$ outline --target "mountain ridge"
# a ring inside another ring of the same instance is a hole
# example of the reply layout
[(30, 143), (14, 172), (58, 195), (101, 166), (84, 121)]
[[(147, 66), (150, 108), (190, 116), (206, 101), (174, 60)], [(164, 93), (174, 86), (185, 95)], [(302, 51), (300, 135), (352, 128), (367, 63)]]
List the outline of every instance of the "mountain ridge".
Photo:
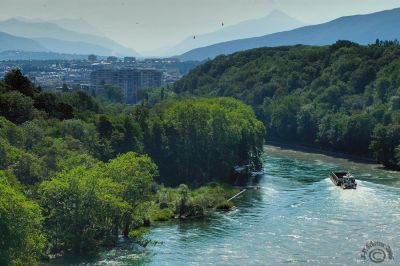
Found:
[(230, 54), (239, 51), (267, 46), (271, 47), (300, 44), (309, 45), (328, 45), (333, 43), (340, 39), (344, 39), (363, 44), (373, 43), (376, 39), (392, 40), (400, 37), (400, 8), (395, 9), (388, 10), (367, 14), (341, 17), (325, 23), (301, 27), (293, 30), (285, 31), (271, 34), (259, 37), (230, 41), (194, 49), (181, 55), (181, 60), (204, 60), (208, 58), (213, 58), (222, 54)]
[[(31, 39), (40, 38), (58, 39), (60, 44), (61, 41), (72, 42), (80, 42), (94, 45), (98, 47), (101, 46), (112, 51), (110, 54), (100, 54), (103, 55), (112, 55), (123, 56), (127, 55), (136, 56), (140, 55), (132, 49), (127, 48), (108, 38), (107, 37), (78, 32), (66, 29), (56, 24), (45, 21), (34, 21), (30, 22), (27, 20), (21, 20), (14, 18), (0, 21), (0, 32), (2, 32), (19, 37), (20, 36)], [(78, 50), (74, 53), (84, 53)], [(66, 42), (65, 46), (68, 46)]]
[(294, 18), (279, 10), (275, 10), (260, 18), (247, 20), (231, 25), (225, 25), (221, 28), (215, 31), (197, 35), (195, 39), (191, 35), (172, 47), (164, 49), (163, 53), (167, 55), (178, 55), (191, 50), (209, 45), (232, 40), (260, 36), (276, 32), (293, 29), (304, 25), (306, 24)]
[(2, 32), (0, 32), (0, 52), (8, 50), (11, 48), (14, 50), (24, 50), (29, 49), (33, 52), (47, 52), (48, 50), (39, 43), (33, 40), (28, 38), (20, 37), (9, 34)]

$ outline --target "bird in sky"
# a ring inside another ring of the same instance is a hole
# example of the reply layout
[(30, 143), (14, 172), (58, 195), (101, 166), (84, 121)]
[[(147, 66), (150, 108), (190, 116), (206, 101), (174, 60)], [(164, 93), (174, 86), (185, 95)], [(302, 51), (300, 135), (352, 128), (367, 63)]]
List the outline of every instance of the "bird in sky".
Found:
[(193, 39), (196, 39), (196, 36), (194, 34)]
[(224, 23), (222, 21), (222, 27), (224, 27)]

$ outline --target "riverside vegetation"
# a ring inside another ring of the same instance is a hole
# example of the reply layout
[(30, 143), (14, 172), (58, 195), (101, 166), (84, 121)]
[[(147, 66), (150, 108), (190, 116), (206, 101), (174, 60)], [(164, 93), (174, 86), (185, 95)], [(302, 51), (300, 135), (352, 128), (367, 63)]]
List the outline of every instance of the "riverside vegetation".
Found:
[[(217, 58), (201, 65), (172, 86), (139, 92), (144, 104), (136, 106), (122, 105), (123, 94), (119, 88), (107, 85), (99, 95), (78, 91), (59, 93), (42, 92), (17, 70), (11, 71), (0, 84), (0, 230), (0, 264), (23, 265), (37, 263), (39, 258), (68, 253), (83, 255), (115, 244), (120, 233), (143, 245), (150, 243), (142, 236), (149, 230), (143, 227), (153, 222), (177, 218), (204, 216), (216, 209), (228, 209), (233, 206), (226, 199), (237, 192), (236, 188), (223, 184), (241, 181), (245, 176), (234, 176), (234, 166), (244, 166), (250, 170), (260, 170), (263, 139), (267, 128), (269, 138), (366, 156), (372, 156), (387, 167), (400, 169), (400, 46), (397, 41), (377, 41), (374, 45), (363, 46), (347, 41), (338, 41), (335, 45), (321, 47), (299, 46), (255, 49)], [(248, 103), (253, 109), (238, 100)]]
[(359, 155), (373, 157), (388, 168), (400, 169), (400, 44), (396, 41), (383, 41), (377, 40), (375, 44), (364, 46), (347, 41), (340, 41), (330, 46), (317, 47), (307, 46), (298, 46), (254, 49), (225, 56), (220, 56), (199, 66), (173, 85), (170, 91), (181, 95), (209, 96), (214, 97), (229, 96), (239, 99), (252, 106), (258, 118), (263, 121), (268, 131), (269, 139), (275, 139), (280, 141), (319, 147)]
[[(265, 131), (263, 124), (256, 119), (252, 109), (239, 101), (231, 98), (167, 100), (149, 109), (143, 105), (133, 106), (121, 105), (121, 92), (109, 86), (97, 97), (83, 91), (56, 93), (42, 91), (18, 70), (8, 72), (0, 86), (0, 265), (37, 265), (40, 259), (71, 253), (75, 255), (86, 255), (116, 244), (119, 234), (129, 237), (135, 242), (145, 246), (148, 242), (142, 235), (147, 231), (143, 227), (155, 222), (176, 218), (204, 216), (216, 209), (225, 210), (233, 206), (226, 199), (237, 193), (239, 189), (225, 184), (231, 183), (235, 166), (245, 166), (254, 171), (261, 167), (260, 159)], [(236, 175), (236, 181), (245, 177)]]

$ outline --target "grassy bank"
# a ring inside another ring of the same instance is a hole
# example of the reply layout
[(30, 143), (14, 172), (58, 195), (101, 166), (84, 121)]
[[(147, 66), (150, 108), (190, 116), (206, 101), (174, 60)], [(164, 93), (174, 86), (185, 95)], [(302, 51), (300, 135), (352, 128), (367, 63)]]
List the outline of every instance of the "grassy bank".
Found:
[(232, 203), (226, 200), (240, 191), (238, 188), (227, 185), (210, 185), (191, 190), (185, 185), (181, 185), (177, 188), (171, 188), (161, 187), (159, 190), (153, 203), (153, 208), (150, 212), (150, 218), (154, 221), (161, 221), (166, 220), (167, 217), (179, 218), (200, 217), (207, 216), (215, 210), (229, 210), (233, 207)]
[(145, 207), (146, 209), (147, 216), (142, 226), (130, 231), (129, 236), (133, 241), (143, 246), (147, 246), (150, 243), (158, 243), (153, 241), (149, 240), (144, 237), (150, 231), (148, 227), (155, 222), (163, 222), (175, 219), (196, 219), (205, 217), (210, 215), (216, 211), (228, 211), (234, 209), (234, 204), (227, 200), (241, 191), (239, 188), (228, 185), (213, 184), (195, 189), (191, 189), (187, 186), (183, 184), (176, 188), (171, 188), (160, 186), (152, 201)]

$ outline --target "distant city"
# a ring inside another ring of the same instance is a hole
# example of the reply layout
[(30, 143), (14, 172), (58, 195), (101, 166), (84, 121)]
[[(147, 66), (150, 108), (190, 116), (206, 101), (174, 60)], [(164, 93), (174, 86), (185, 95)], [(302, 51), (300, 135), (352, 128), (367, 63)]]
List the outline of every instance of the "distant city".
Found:
[(174, 58), (169, 58), (159, 59), (155, 58), (138, 60), (134, 57), (127, 57), (121, 58), (113, 56), (105, 57), (98, 57), (94, 55), (89, 55), (86, 59), (63, 60), (28, 60), (0, 61), (0, 80), (9, 70), (17, 68), (21, 69), (23, 73), (29, 77), (33, 82), (44, 90), (51, 91), (60, 91), (66, 88), (70, 90), (80, 89), (92, 92), (98, 93), (104, 85), (114, 85), (120, 87), (124, 93), (124, 99), (126, 103), (135, 103), (137, 90), (167, 85), (178, 80), (190, 70), (199, 64), (199, 62), (182, 62), (178, 59)]

